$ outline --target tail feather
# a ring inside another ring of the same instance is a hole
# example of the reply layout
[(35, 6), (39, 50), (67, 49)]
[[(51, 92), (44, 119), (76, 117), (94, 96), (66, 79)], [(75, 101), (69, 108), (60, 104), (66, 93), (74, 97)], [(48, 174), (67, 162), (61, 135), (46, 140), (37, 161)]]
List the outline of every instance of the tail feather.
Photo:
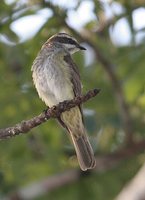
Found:
[(74, 137), (76, 136), (72, 133), (71, 132), (71, 137), (75, 148), (79, 164), (82, 170), (85, 171), (88, 169), (92, 169), (96, 166), (96, 162), (93, 152), (92, 148), (89, 141), (88, 140), (87, 136), (83, 134), (84, 135), (80, 135), (80, 137)]
[(88, 169), (91, 169), (95, 167), (96, 163), (92, 147), (91, 146), (86, 133), (82, 119), (82, 116), (79, 108), (78, 107), (74, 107), (68, 111), (63, 112), (60, 119), (59, 120), (63, 126), (67, 129), (70, 134), (72, 141), (74, 145), (79, 163), (82, 170), (84, 171)]

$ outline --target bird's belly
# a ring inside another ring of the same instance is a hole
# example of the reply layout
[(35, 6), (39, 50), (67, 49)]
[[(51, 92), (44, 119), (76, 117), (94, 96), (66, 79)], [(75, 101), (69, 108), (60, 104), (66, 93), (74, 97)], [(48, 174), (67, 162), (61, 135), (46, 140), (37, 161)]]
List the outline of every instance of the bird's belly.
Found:
[(47, 106), (52, 107), (52, 106), (57, 104), (62, 101), (72, 99), (74, 96), (72, 83), (71, 82), (69, 73), (59, 66), (58, 68), (56, 64), (54, 67), (50, 66), (44, 67), (42, 71), (41, 72), (42, 75), (40, 77), (40, 71), (39, 74), (39, 79), (37, 79), (37, 88), (39, 95), (43, 101), (44, 101)]

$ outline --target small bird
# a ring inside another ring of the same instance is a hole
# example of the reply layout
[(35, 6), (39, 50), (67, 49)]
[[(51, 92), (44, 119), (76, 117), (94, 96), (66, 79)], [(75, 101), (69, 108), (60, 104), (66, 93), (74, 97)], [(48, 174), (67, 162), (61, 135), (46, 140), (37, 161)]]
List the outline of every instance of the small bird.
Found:
[[(72, 99), (77, 96), (81, 95), (81, 87), (80, 75), (78, 69), (76, 65), (73, 61), (71, 57), (72, 54), (80, 50), (87, 50), (78, 43), (76, 39), (65, 33), (58, 33), (49, 38), (44, 44), (41, 49), (33, 63), (32, 68), (31, 67), (32, 73), (33, 81), (40, 98), (41, 98), (49, 108), (63, 101)], [(77, 106), (72, 108), (68, 111), (63, 112), (58, 119), (61, 125), (68, 131), (74, 145), (80, 168), (84, 171), (91, 169), (95, 167), (96, 163), (93, 151), (87, 136), (86, 129), (85, 131), (83, 120), (82, 110), (81, 106)]]

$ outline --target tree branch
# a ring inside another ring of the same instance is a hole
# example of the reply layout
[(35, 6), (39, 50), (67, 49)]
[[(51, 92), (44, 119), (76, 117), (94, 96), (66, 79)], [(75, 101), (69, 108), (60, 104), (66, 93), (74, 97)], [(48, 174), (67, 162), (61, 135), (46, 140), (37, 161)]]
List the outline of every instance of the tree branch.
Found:
[(33, 128), (45, 122), (51, 118), (56, 118), (60, 116), (62, 112), (66, 111), (89, 100), (91, 98), (96, 96), (100, 91), (100, 89), (89, 90), (85, 95), (78, 96), (71, 100), (67, 100), (63, 102), (60, 102), (59, 104), (48, 109), (44, 112), (37, 116), (31, 119), (23, 121), (11, 127), (0, 129), (0, 139), (5, 139), (18, 135), (22, 133), (26, 133), (32, 129)]

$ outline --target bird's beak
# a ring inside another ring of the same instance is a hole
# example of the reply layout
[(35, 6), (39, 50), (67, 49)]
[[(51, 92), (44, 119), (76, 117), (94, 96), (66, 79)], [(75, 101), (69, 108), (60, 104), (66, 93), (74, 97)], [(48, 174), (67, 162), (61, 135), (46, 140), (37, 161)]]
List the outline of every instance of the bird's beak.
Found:
[(79, 45), (79, 49), (82, 50), (86, 50), (86, 48), (82, 47), (84, 46)]

